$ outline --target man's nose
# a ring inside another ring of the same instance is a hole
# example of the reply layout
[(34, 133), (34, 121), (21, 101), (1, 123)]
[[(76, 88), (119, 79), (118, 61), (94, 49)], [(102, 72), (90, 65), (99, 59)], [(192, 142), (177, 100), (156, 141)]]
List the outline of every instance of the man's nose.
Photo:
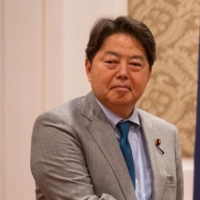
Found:
[(119, 68), (117, 75), (118, 78), (125, 78), (125, 80), (128, 76), (127, 69), (127, 64), (125, 63), (120, 63)]

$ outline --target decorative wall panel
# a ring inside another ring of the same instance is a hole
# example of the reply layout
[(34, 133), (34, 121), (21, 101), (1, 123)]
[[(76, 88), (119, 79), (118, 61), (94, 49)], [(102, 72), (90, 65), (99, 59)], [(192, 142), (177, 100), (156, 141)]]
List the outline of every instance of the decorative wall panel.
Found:
[(178, 128), (182, 151), (183, 156), (188, 157), (193, 157), (196, 116), (196, 106), (197, 74), (198, 52), (199, 23), (200, 13), (200, 0), (129, 0), (129, 15), (132, 17), (142, 21), (150, 28), (155, 37), (157, 45), (157, 60), (154, 65), (152, 77), (144, 94), (137, 106), (145, 110), (174, 124)]

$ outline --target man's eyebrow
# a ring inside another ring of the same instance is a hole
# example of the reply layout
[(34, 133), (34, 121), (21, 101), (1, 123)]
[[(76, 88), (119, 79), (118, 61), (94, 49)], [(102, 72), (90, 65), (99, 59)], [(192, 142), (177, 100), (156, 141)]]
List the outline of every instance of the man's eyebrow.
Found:
[[(121, 57), (121, 55), (113, 51), (107, 51), (106, 50), (105, 55), (113, 55), (119, 57)], [(134, 55), (129, 58), (131, 59), (137, 59), (144, 60), (144, 57), (140, 55)]]
[(120, 54), (117, 53), (113, 51), (106, 51), (105, 54), (108, 55), (113, 55), (119, 57), (120, 57)]
[(140, 55), (134, 55), (129, 58), (131, 59), (137, 59), (144, 60), (144, 57)]

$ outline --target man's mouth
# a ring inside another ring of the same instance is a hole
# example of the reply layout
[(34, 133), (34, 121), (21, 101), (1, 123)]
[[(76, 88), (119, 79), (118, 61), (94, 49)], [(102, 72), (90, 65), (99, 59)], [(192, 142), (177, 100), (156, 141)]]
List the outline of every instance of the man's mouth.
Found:
[(130, 91), (130, 88), (127, 86), (122, 86), (118, 85), (120, 86), (113, 86), (112, 89), (116, 91), (118, 91), (121, 92), (119, 91), (123, 92)]

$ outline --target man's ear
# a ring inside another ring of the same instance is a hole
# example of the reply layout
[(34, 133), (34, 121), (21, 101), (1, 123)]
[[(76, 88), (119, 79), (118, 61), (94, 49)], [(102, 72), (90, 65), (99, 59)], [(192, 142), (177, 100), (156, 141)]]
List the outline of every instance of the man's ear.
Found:
[(91, 75), (92, 65), (88, 58), (86, 58), (85, 61), (85, 66), (86, 72), (88, 79), (89, 82), (91, 82)]

